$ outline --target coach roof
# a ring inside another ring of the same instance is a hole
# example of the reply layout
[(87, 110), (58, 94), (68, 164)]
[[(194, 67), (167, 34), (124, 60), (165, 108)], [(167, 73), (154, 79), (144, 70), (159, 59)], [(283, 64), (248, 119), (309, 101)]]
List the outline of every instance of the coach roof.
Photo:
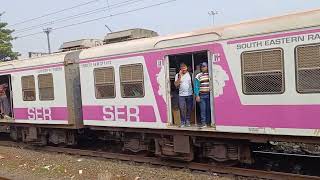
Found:
[(85, 50), (80, 54), (80, 59), (87, 59), (106, 56), (113, 56), (146, 51), (151, 51), (163, 48), (175, 47), (180, 46), (184, 46), (192, 44), (196, 44), (222, 40), (232, 39), (250, 36), (279, 32), (287, 30), (292, 30), (310, 27), (319, 26), (320, 12), (320, 8), (315, 10), (301, 12), (280, 16), (255, 20), (246, 21), (236, 24), (208, 28), (187, 33), (183, 33), (172, 35), (141, 39), (105, 45)]

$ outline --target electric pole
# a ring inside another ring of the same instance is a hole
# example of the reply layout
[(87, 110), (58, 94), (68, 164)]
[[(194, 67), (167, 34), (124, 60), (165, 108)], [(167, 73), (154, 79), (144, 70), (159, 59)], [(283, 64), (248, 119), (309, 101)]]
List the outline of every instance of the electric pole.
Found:
[(50, 39), (50, 33), (52, 32), (52, 28), (47, 28), (43, 30), (44, 32), (47, 36), (48, 49), (48, 53), (51, 54)]
[(209, 16), (212, 16), (212, 24), (214, 27), (215, 21), (215, 15), (219, 14), (218, 13), (218, 11), (214, 10), (212, 11), (210, 11), (208, 12)]

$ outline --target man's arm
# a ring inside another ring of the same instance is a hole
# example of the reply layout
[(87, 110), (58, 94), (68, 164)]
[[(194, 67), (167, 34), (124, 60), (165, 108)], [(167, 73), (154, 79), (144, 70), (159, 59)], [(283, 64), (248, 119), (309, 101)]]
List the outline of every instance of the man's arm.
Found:
[(199, 96), (200, 86), (200, 81), (196, 78), (195, 77), (194, 84), (194, 93), (196, 97)]
[(180, 84), (181, 80), (181, 75), (177, 74), (176, 73), (175, 80), (174, 84), (176, 88), (178, 88)]

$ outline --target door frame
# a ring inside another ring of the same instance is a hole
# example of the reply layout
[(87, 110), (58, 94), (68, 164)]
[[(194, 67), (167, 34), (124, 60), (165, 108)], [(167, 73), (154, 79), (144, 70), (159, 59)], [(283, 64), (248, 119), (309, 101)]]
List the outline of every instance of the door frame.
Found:
[(213, 78), (213, 66), (216, 61), (216, 55), (212, 52), (209, 50), (207, 51), (208, 55), (208, 66), (209, 78), (210, 92), (211, 98), (210, 96), (211, 112), (211, 125), (214, 126), (215, 126), (216, 122), (215, 115), (215, 104), (214, 95)]
[(170, 68), (169, 55), (165, 55), (164, 58), (164, 63), (165, 71), (166, 87), (165, 85), (166, 91), (167, 108), (168, 111), (167, 116), (169, 125), (174, 125), (173, 123), (172, 112), (171, 95), (171, 89), (170, 72)]

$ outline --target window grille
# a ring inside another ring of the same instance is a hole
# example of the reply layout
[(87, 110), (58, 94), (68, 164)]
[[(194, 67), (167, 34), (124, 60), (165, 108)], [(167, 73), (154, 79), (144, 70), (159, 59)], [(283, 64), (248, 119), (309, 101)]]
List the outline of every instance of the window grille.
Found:
[(132, 64), (130, 65), (124, 65), (120, 66), (120, 75), (121, 89), (121, 93), (122, 97), (129, 98), (135, 98), (144, 97), (144, 80), (143, 65), (141, 64)]
[(283, 51), (280, 49), (271, 49), (267, 50), (248, 52), (244, 52), (242, 55), (242, 76), (243, 90), (244, 94), (252, 95), (267, 94), (280, 94), (284, 92), (284, 84)]
[(297, 91), (300, 93), (319, 93), (320, 91), (320, 44), (312, 44), (314, 45), (310, 45), (298, 46), (296, 49), (296, 71), (297, 77), (296, 81), (297, 87)]
[(53, 77), (51, 73), (49, 74), (44, 74), (38, 75), (39, 94), (39, 99), (42, 100), (54, 100), (54, 94)]
[(105, 68), (97, 68), (94, 70), (95, 84), (95, 94), (97, 99), (115, 98), (115, 85), (114, 68), (112, 67), (107, 67)]
[(35, 89), (35, 81), (34, 76), (25, 76), (21, 77), (22, 90), (23, 100), (26, 101), (34, 101), (36, 100)]

